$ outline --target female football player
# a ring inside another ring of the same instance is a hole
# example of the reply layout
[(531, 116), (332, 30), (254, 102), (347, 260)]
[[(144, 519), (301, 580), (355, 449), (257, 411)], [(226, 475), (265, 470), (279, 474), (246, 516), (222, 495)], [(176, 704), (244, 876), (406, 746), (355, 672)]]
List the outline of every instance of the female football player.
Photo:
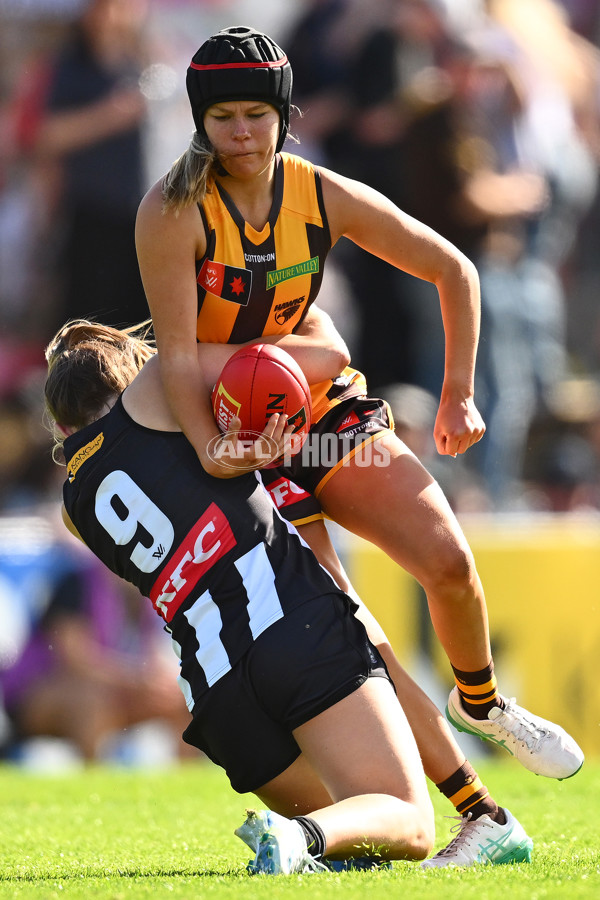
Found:
[[(485, 428), (474, 402), (474, 375), (480, 312), (479, 282), (475, 267), (462, 253), (432, 230), (408, 216), (377, 191), (281, 150), (289, 128), (292, 72), (284, 52), (270, 37), (246, 26), (234, 26), (208, 38), (193, 57), (187, 73), (187, 87), (196, 130), (188, 150), (147, 194), (139, 208), (136, 231), (139, 263), (154, 325), (166, 397), (175, 420), (189, 439), (206, 471), (222, 479), (237, 476), (236, 468), (220, 466), (207, 450), (218, 435), (195, 344), (238, 344), (257, 339), (274, 342), (310, 327), (312, 305), (318, 293), (328, 251), (342, 237), (438, 288), (446, 339), (445, 374), (434, 432), (438, 453), (457, 456), (482, 438)], [(448, 717), (460, 729), (501, 745), (534, 773), (560, 778), (572, 776), (584, 762), (580, 748), (559, 726), (534, 716), (498, 692), (491, 651), (485, 597), (470, 547), (439, 485), (393, 431), (387, 403), (367, 396), (363, 375), (347, 366), (336, 376), (321, 380), (307, 372), (312, 394), (314, 424), (309, 445), (312, 451), (322, 435), (327, 436), (327, 458), (299, 453), (285, 475), (316, 496), (328, 517), (378, 546), (417, 579), (426, 592), (433, 625), (452, 666), (456, 684), (448, 700)], [(370, 441), (384, 465), (358, 465), (355, 452)], [(331, 459), (331, 446), (337, 447), (337, 458)]]
[[(422, 858), (432, 846), (432, 821), (419, 752), (380, 655), (355, 613), (357, 604), (337, 586), (293, 528), (282, 519), (255, 472), (219, 480), (206, 473), (169, 410), (154, 349), (137, 334), (79, 320), (64, 327), (47, 347), (46, 403), (67, 468), (64, 496), (64, 522), (113, 571), (136, 586), (163, 618), (181, 664), (180, 684), (193, 718), (183, 737), (225, 769), (235, 790), (252, 791), (272, 810), (251, 814), (237, 832), (254, 850), (256, 871), (292, 872), (316, 867), (316, 857), (348, 859), (364, 841), (380, 848), (383, 858)], [(529, 860), (532, 843), (512, 814), (496, 805), (455, 744), (440, 714), (394, 659), (396, 684), (417, 726), (428, 773), (465, 816), (457, 837), (425, 866)], [(263, 434), (281, 450), (286, 440), (285, 420), (273, 417)], [(326, 546), (326, 530), (318, 542)]]

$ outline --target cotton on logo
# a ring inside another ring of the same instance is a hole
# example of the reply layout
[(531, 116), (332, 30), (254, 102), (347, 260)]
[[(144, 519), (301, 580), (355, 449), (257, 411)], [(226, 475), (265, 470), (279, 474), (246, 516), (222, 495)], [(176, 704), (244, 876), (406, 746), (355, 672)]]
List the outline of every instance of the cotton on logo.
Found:
[(215, 503), (212, 503), (190, 531), (151, 590), (149, 596), (156, 611), (169, 623), (178, 609), (204, 574), (213, 566), (215, 562), (237, 544), (230, 526), (225, 516)]

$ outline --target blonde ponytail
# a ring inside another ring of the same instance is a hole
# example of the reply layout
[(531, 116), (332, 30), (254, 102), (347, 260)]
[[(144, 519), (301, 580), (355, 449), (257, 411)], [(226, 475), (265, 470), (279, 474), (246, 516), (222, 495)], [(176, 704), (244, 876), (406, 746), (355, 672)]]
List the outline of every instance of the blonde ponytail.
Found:
[(217, 156), (213, 150), (196, 131), (188, 148), (175, 162), (163, 180), (162, 190), (163, 194), (163, 210), (177, 213), (186, 207), (204, 201), (208, 188), (208, 184), (214, 170)]

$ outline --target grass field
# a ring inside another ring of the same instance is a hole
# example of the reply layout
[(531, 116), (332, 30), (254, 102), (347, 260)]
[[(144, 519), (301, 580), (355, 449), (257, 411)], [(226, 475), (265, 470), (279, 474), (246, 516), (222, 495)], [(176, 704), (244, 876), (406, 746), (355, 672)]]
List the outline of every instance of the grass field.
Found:
[[(309, 896), (311, 900), (357, 900), (368, 897), (439, 898), (446, 900), (486, 900), (504, 895), (511, 900), (600, 898), (600, 762), (588, 762), (575, 778), (562, 782), (534, 777), (509, 758), (479, 765), (478, 770), (497, 799), (518, 817), (535, 842), (532, 863), (464, 870), (421, 871), (416, 864), (395, 863), (392, 871), (251, 878), (244, 870), (250, 854), (232, 831), (243, 820), (245, 806), (255, 806), (252, 796), (236, 796), (219, 770), (207, 764), (196, 763), (160, 770), (97, 768), (58, 775), (37, 774), (8, 766), (0, 767), (0, 898), (77, 898), (111, 900), (135, 898), (207, 898), (221, 900), (242, 896), (247, 900)], [(454, 812), (447, 801), (432, 789), (437, 819), (437, 847), (447, 843), (451, 821), (443, 817)]]

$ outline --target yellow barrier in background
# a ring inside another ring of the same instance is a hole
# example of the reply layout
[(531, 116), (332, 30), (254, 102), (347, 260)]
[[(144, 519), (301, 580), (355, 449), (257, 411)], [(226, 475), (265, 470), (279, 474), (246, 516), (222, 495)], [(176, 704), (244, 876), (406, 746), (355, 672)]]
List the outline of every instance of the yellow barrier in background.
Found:
[[(470, 542), (486, 592), (495, 665), (501, 690), (530, 710), (560, 724), (576, 738), (588, 756), (600, 755), (600, 517), (528, 516), (505, 517), (487, 516), (466, 517), (460, 520)], [(420, 682), (425, 654), (438, 678), (450, 688), (453, 684), (450, 666), (431, 628), (423, 593), (415, 581), (373, 546), (352, 536), (344, 536), (340, 548), (349, 576), (361, 597), (380, 621), (403, 664)]]

